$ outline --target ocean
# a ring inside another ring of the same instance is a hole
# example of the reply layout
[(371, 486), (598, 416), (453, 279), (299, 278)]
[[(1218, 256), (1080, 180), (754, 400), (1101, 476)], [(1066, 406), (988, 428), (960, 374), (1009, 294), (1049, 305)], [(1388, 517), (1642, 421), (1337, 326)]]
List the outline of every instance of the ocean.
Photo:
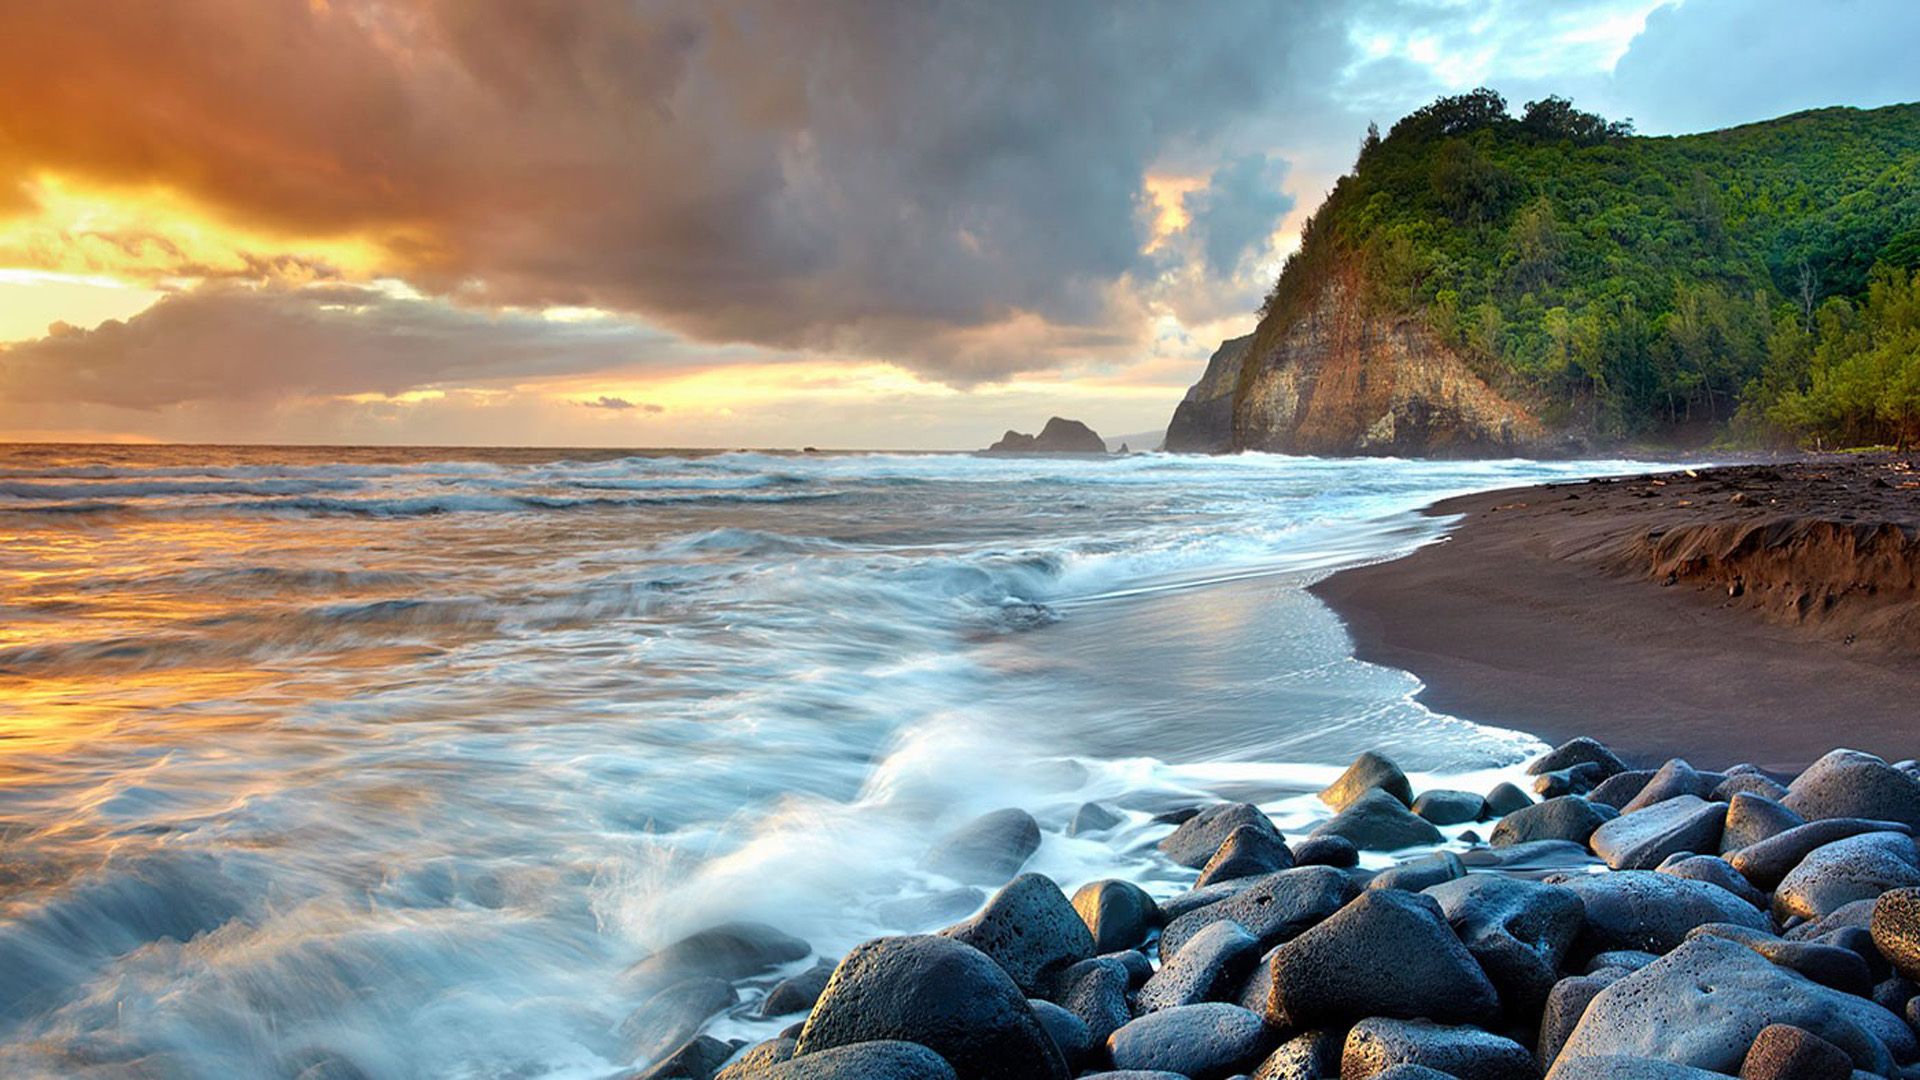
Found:
[[(807, 940), (826, 959), (875, 934), (931, 930), (965, 914), (972, 900), (919, 862), (941, 835), (983, 811), (1022, 806), (1043, 823), (1043, 844), (1030, 865), (1068, 888), (1108, 875), (1184, 887), (1151, 850), (1154, 812), (1217, 796), (1259, 801), (1288, 829), (1324, 815), (1312, 794), (1360, 750), (1380, 749), (1429, 785), (1488, 786), (1541, 747), (1533, 737), (1427, 711), (1409, 674), (1356, 661), (1340, 621), (1304, 589), (1320, 575), (1434, 542), (1447, 523), (1415, 512), (1438, 497), (1496, 487), (1643, 470), (1627, 462), (1329, 460), (1260, 455), (997, 459), (971, 455), (608, 452), (529, 450), (16, 446), (0, 450), (0, 1072), (11, 1077), (609, 1077), (632, 1063), (619, 1024), (638, 1002), (627, 970), (651, 950), (724, 919), (762, 920)], [(1068, 837), (1063, 826), (1090, 799), (1124, 813), (1114, 838)], [(713, 1033), (763, 1039), (790, 1021), (755, 1021), (755, 984)]]

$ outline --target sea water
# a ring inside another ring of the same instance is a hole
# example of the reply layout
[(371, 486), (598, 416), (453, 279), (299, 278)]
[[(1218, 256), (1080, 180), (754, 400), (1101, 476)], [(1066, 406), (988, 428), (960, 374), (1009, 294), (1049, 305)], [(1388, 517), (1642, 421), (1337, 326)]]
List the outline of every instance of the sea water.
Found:
[[(806, 939), (823, 959), (875, 934), (930, 930), (966, 913), (967, 895), (920, 864), (929, 845), (976, 814), (1017, 805), (1040, 819), (1044, 839), (1030, 866), (1066, 887), (1121, 874), (1171, 893), (1184, 880), (1152, 852), (1154, 812), (1212, 797), (1255, 800), (1293, 829), (1325, 814), (1311, 794), (1362, 749), (1380, 749), (1429, 782), (1486, 786), (1540, 746), (1531, 736), (1425, 710), (1411, 675), (1356, 661), (1340, 621), (1304, 589), (1321, 575), (1432, 542), (1447, 524), (1416, 511), (1446, 494), (1627, 471), (1629, 463), (1444, 462), (1140, 455), (1102, 459), (923, 455), (18, 446), (0, 449), (0, 1073), (12, 1077), (447, 1077), (604, 1077), (632, 1064), (618, 1027), (642, 993), (623, 973), (651, 950), (724, 919), (759, 920)], [(1110, 836), (1068, 837), (1063, 826), (1090, 799), (1127, 818)], [(713, 1032), (754, 1039), (787, 1024), (752, 1019), (758, 983)]]

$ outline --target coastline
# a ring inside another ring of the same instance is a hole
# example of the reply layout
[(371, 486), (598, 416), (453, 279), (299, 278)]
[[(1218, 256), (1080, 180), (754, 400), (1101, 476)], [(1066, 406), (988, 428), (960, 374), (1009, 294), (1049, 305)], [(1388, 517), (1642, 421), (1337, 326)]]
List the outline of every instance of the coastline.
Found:
[(1796, 771), (1838, 744), (1897, 758), (1911, 756), (1920, 690), (1920, 619), (1912, 575), (1920, 562), (1920, 470), (1905, 455), (1864, 455), (1713, 468), (1496, 491), (1443, 500), (1424, 512), (1461, 517), (1444, 539), (1394, 560), (1337, 572), (1309, 589), (1344, 620), (1360, 659), (1410, 671), (1425, 684), (1418, 699), (1435, 710), (1534, 733), (1551, 744), (1588, 733), (1644, 760), (1683, 755), (1716, 767), (1744, 761)]

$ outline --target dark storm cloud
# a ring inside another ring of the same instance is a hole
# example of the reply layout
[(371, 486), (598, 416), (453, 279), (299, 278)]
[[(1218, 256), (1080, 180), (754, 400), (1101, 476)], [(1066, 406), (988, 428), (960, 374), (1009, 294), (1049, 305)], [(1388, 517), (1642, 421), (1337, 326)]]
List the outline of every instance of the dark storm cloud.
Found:
[(84, 330), (57, 325), (48, 337), (0, 350), (0, 398), (10, 403), (80, 403), (149, 410), (198, 401), (262, 401), (291, 396), (394, 394), (452, 381), (463, 383), (604, 370), (676, 354), (670, 340), (626, 326), (601, 323), (557, 323), (524, 314), (485, 314), (346, 285), (290, 290), (211, 286), (168, 296), (136, 317)]
[[(593, 305), (635, 313), (698, 339), (839, 350), (895, 358), (959, 382), (1057, 363), (1060, 353), (1110, 346), (1116, 335), (1113, 288), (1143, 267), (1142, 175), (1163, 156), (1210, 156), (1239, 119), (1309, 105), (1336, 74), (1347, 45), (1334, 5), (1021, 2), (561, 3), (477, 0), (389, 4), (360, 0), (181, 0), (166, 4), (112, 4), (85, 18), (65, 4), (9, 4), (0, 19), (0, 168), (169, 185), (253, 225), (299, 234), (358, 232), (387, 237), (394, 271), (425, 288), (484, 303)], [(1221, 231), (1207, 245), (1224, 262), (1237, 239)], [(1023, 316), (1044, 321), (1049, 333), (1016, 332)]]

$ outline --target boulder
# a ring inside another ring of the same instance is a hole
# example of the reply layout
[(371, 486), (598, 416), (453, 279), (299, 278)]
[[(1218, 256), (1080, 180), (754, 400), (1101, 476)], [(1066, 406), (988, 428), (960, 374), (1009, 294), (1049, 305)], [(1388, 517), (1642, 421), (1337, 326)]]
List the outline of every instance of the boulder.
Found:
[(1132, 1019), (1129, 997), (1133, 981), (1124, 961), (1112, 956), (1100, 956), (1073, 965), (1056, 977), (1051, 1000), (1072, 1013), (1086, 1025), (1093, 1045), (1102, 1046), (1109, 1034)]
[(1895, 1060), (1912, 1054), (1915, 1039), (1902, 1020), (1871, 1002), (1828, 989), (1771, 963), (1744, 946), (1713, 936), (1702, 936), (1686, 942), (1660, 960), (1615, 982), (1594, 998), (1562, 1050), (1559, 1059), (1618, 1056), (1651, 1058), (1730, 1074), (1738, 1069), (1759, 1030), (1772, 1023), (1791, 1023), (1821, 1036), (1844, 1049), (1859, 1067), (1885, 1075)]
[(1537, 1039), (1537, 1060), (1543, 1065), (1551, 1065), (1594, 998), (1603, 990), (1626, 975), (1628, 971), (1616, 968), (1604, 968), (1588, 974), (1559, 979), (1550, 990), (1543, 1005)]
[(1908, 979), (1920, 980), (1920, 888), (1906, 887), (1887, 891), (1878, 897), (1872, 908), (1869, 926), (1873, 944), (1895, 970)]
[(1784, 798), (1788, 792), (1787, 787), (1767, 776), (1756, 772), (1740, 773), (1729, 772), (1725, 779), (1710, 794), (1715, 801), (1728, 801), (1740, 794), (1751, 794), (1775, 801)]
[(1269, 961), (1272, 982), (1265, 1016), (1279, 1028), (1297, 1030), (1349, 1023), (1369, 1017), (1427, 1018), (1444, 1023), (1489, 1023), (1499, 1015), (1497, 993), (1481, 968), (1447, 923), (1440, 907), (1431, 897), (1395, 890), (1369, 890), (1320, 923), (1273, 952)]
[(1529, 1018), (1537, 1015), (1558, 978), (1568, 952), (1584, 926), (1584, 906), (1578, 894), (1559, 886), (1494, 875), (1473, 875), (1430, 887), (1425, 893), (1438, 903), (1452, 929), (1492, 982), (1509, 1016)]
[(633, 1080), (708, 1080), (733, 1054), (734, 1046), (709, 1036), (700, 1035), (684, 1044), (670, 1055), (637, 1075)]
[(1098, 803), (1088, 801), (1078, 808), (1070, 821), (1065, 834), (1070, 837), (1076, 837), (1093, 833), (1104, 832), (1124, 823), (1125, 817)]
[(1807, 822), (1728, 854), (1728, 862), (1754, 885), (1764, 890), (1773, 890), (1813, 851), (1823, 846), (1863, 834), (1905, 830), (1905, 826), (1898, 823), (1846, 818), (1836, 818)]
[(762, 1019), (804, 1012), (811, 1008), (830, 978), (834, 965), (823, 961), (808, 970), (782, 980), (770, 990), (760, 1004), (758, 1014)]
[(1604, 778), (1627, 771), (1627, 765), (1607, 747), (1596, 740), (1583, 736), (1571, 739), (1529, 763), (1526, 770), (1529, 775), (1541, 775), (1576, 765), (1590, 763), (1599, 766)]
[(1871, 898), (1849, 903), (1818, 919), (1802, 921), (1794, 926), (1783, 930), (1782, 936), (1790, 940), (1812, 940), (1846, 927), (1869, 927), (1876, 900)]
[(1175, 1073), (1193, 1080), (1222, 1080), (1256, 1064), (1270, 1045), (1272, 1036), (1259, 1016), (1237, 1005), (1207, 1002), (1146, 1014), (1116, 1031), (1107, 1039), (1108, 1056), (1117, 1070), (1155, 1070)]
[(1207, 807), (1181, 824), (1157, 845), (1159, 850), (1178, 865), (1196, 869), (1204, 867), (1237, 828), (1249, 826), (1269, 834), (1276, 841), (1285, 840), (1265, 813), (1255, 806), (1245, 803), (1224, 803)]
[(1563, 840), (1543, 839), (1518, 842), (1507, 846), (1472, 849), (1461, 853), (1461, 858), (1470, 870), (1500, 870), (1510, 873), (1537, 876), (1543, 872), (1562, 871), (1600, 865), (1600, 861), (1581, 843)]
[(1393, 888), (1417, 892), (1441, 883), (1464, 877), (1468, 871), (1458, 854), (1443, 851), (1402, 862), (1374, 876), (1368, 883), (1368, 889)]
[[(714, 1075), (714, 1080), (761, 1080), (770, 1068), (791, 1059), (796, 1040), (791, 1037), (782, 1036), (753, 1045)], [(941, 1066), (951, 1070), (938, 1055), (933, 1055), (934, 1059), (940, 1061)]]
[(1727, 854), (1771, 838), (1806, 823), (1804, 818), (1770, 798), (1752, 793), (1740, 793), (1731, 797), (1721, 840), (1720, 853)]
[(806, 942), (765, 924), (748, 922), (730, 922), (706, 929), (672, 943), (629, 968), (629, 976), (646, 984), (662, 986), (696, 975), (731, 980), (755, 975), (806, 957), (812, 949)]
[(1201, 887), (1218, 882), (1250, 877), (1290, 868), (1294, 865), (1293, 853), (1270, 826), (1241, 825), (1235, 828), (1203, 867), (1195, 885)]
[(1630, 770), (1608, 778), (1588, 793), (1588, 798), (1596, 803), (1620, 810), (1643, 790), (1656, 773), (1651, 770)]
[(1247, 889), (1256, 879), (1235, 879), (1192, 889), (1157, 903), (1161, 922), (1167, 924), (1189, 913), (1215, 904)]
[(1344, 1031), (1323, 1029), (1304, 1032), (1287, 1039), (1268, 1056), (1252, 1074), (1254, 1080), (1338, 1080), (1345, 1037)]
[(1865, 960), (1852, 950), (1817, 943), (1788, 941), (1770, 933), (1724, 924), (1705, 924), (1689, 932), (1689, 939), (1702, 936), (1720, 937), (1745, 945), (1768, 960), (1825, 986), (1861, 997), (1870, 997), (1873, 990), (1872, 974)]
[(1032, 873), (1020, 875), (992, 897), (981, 911), (966, 921), (942, 931), (940, 935), (964, 943), (984, 953), (1004, 969), (1027, 996), (1041, 996), (1051, 974), (1094, 955), (1094, 938), (1079, 913), (1050, 878)]
[(1255, 937), (1233, 920), (1220, 920), (1204, 927), (1186, 941), (1139, 990), (1136, 996), (1136, 1011), (1142, 1013), (1230, 998), (1248, 977), (1263, 950)]
[(1358, 848), (1344, 836), (1329, 835), (1308, 838), (1294, 848), (1295, 866), (1321, 865), (1342, 868), (1350, 868), (1358, 865)]
[(1393, 1067), (1403, 1065), (1422, 1066), (1462, 1080), (1537, 1080), (1540, 1072), (1528, 1050), (1514, 1041), (1472, 1027), (1440, 1025), (1425, 1021), (1369, 1017), (1353, 1025), (1343, 1047), (1340, 1080), (1372, 1080)]
[(1070, 902), (1091, 934), (1093, 952), (1097, 954), (1132, 949), (1142, 944), (1159, 921), (1158, 908), (1151, 896), (1138, 886), (1123, 880), (1108, 879), (1089, 883), (1078, 889)]
[(1664, 954), (1681, 944), (1690, 930), (1705, 923), (1723, 922), (1763, 931), (1771, 929), (1766, 916), (1738, 897), (1714, 885), (1650, 871), (1618, 871), (1601, 874), (1562, 875), (1548, 879), (1575, 892), (1583, 902), (1586, 922), (1579, 942), (1585, 953), (1630, 949)]
[(649, 1063), (658, 1062), (693, 1038), (708, 1019), (737, 1002), (739, 997), (730, 983), (723, 979), (701, 976), (680, 981), (656, 992), (623, 1021), (619, 1030), (625, 1050), (631, 1058)]
[(1716, 856), (1677, 852), (1662, 862), (1656, 869), (1660, 872), (1691, 880), (1702, 881), (1716, 885), (1738, 896), (1757, 908), (1764, 909), (1768, 903), (1765, 894), (1755, 888), (1726, 861)]
[(1532, 784), (1532, 790), (1543, 798), (1552, 798), (1567, 795), (1582, 795), (1594, 789), (1605, 777), (1602, 769), (1596, 763), (1583, 763), (1568, 768), (1539, 775)]
[(1680, 794), (1637, 810), (1632, 809), (1594, 829), (1588, 844), (1613, 870), (1651, 870), (1676, 852), (1717, 851), (1728, 804), (1708, 802), (1693, 794)]
[(1791, 782), (1783, 804), (1810, 820), (1833, 818), (1859, 818), (1900, 822), (1912, 829), (1920, 829), (1920, 779), (1872, 755), (1850, 750), (1836, 750), (1819, 759)]
[(927, 854), (923, 863), (927, 869), (970, 885), (999, 886), (1014, 877), (1039, 846), (1040, 834), (1037, 822), (1029, 813), (1016, 808), (1007, 808), (983, 815), (951, 833)]
[(1190, 938), (1208, 924), (1230, 918), (1255, 936), (1264, 950), (1288, 941), (1338, 910), (1360, 891), (1347, 874), (1332, 867), (1314, 866), (1291, 869), (1249, 880), (1248, 886), (1228, 898), (1170, 921), (1161, 934), (1160, 945), (1162, 956), (1176, 955)]
[(797, 1038), (795, 1061), (823, 1050), (876, 1041), (897, 1040), (921, 1044), (944, 1058), (961, 1078), (1063, 1080), (1069, 1075), (1066, 1064), (1011, 977), (986, 954), (958, 940), (934, 936), (876, 938), (853, 948), (839, 965)]
[(1741, 1080), (1852, 1080), (1854, 1064), (1845, 1051), (1809, 1031), (1787, 1024), (1771, 1024), (1761, 1030), (1755, 1038), (1742, 1063), (1739, 1073)]
[(1392, 1066), (1381, 1072), (1372, 1075), (1371, 1080), (1458, 1080), (1450, 1074), (1426, 1066), (1404, 1063)]
[(1486, 809), (1486, 800), (1476, 793), (1446, 789), (1435, 789), (1421, 793), (1411, 804), (1412, 813), (1437, 826), (1448, 826), (1469, 823), (1483, 819)]
[(1380, 790), (1393, 797), (1403, 808), (1410, 807), (1413, 801), (1413, 794), (1410, 782), (1398, 766), (1382, 755), (1369, 751), (1360, 755), (1339, 778), (1319, 793), (1321, 799), (1336, 811), (1344, 810), (1369, 791)]
[(1506, 815), (1494, 827), (1489, 841), (1493, 847), (1503, 847), (1538, 840), (1562, 840), (1584, 845), (1599, 826), (1616, 817), (1618, 812), (1607, 806), (1576, 796), (1562, 796), (1529, 806)]
[[(958, 1080), (955, 1066), (925, 1046), (895, 1040), (876, 1040), (824, 1050), (792, 1058), (750, 1075), (745, 1080)], [(978, 1075), (1001, 1075), (994, 1073), (979, 1073)]]
[(1920, 854), (1911, 837), (1899, 833), (1871, 832), (1826, 844), (1810, 852), (1774, 889), (1772, 907), (1776, 918), (1820, 918), (1851, 902), (1876, 899), (1890, 889), (1920, 886)]
[(1620, 808), (1626, 814), (1683, 795), (1691, 795), (1705, 800), (1723, 778), (1718, 774), (1704, 774), (1694, 770), (1684, 759), (1674, 758), (1662, 765), (1639, 791)]
[(1096, 1045), (1088, 1025), (1073, 1012), (1046, 1000), (1035, 999), (1028, 1001), (1037, 1019), (1061, 1053), (1071, 1071), (1076, 1070), (1088, 1060)]
[(1534, 804), (1534, 800), (1517, 786), (1508, 782), (1502, 782), (1489, 791), (1485, 798), (1486, 811), (1489, 817), (1501, 817)]
[(1433, 824), (1412, 814), (1405, 803), (1389, 792), (1375, 788), (1360, 793), (1332, 818), (1316, 827), (1310, 835), (1314, 837), (1332, 835), (1343, 836), (1361, 850), (1394, 850), (1408, 847), (1440, 843), (1445, 838)]
[(1646, 1058), (1609, 1056), (1584, 1058), (1558, 1063), (1548, 1074), (1548, 1080), (1726, 1080), (1724, 1074)]

